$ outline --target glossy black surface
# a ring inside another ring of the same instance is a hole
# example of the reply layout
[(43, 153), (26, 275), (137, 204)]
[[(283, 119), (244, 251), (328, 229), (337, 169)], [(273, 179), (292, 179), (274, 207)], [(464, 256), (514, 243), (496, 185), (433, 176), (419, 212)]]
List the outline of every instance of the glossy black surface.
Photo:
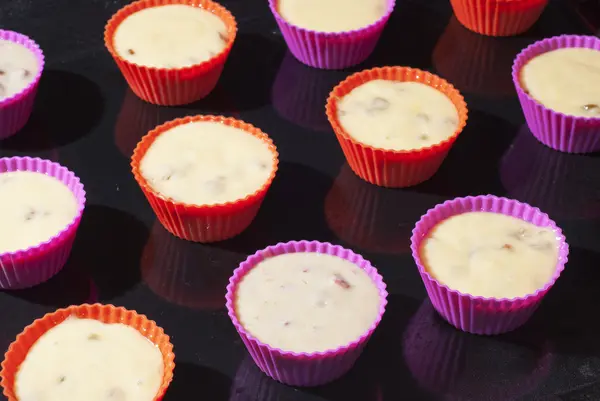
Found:
[[(563, 33), (586, 33), (586, 28), (568, 2), (553, 1), (529, 33), (513, 38), (495, 39), (474, 35), (458, 25), (446, 0), (400, 1), (373, 56), (365, 63), (348, 71), (318, 71), (302, 66), (289, 55), (264, 0), (221, 0), (238, 19), (239, 35), (218, 86), (207, 99), (187, 107), (163, 108), (145, 104), (132, 94), (103, 45), (103, 25), (126, 0), (3, 0), (0, 4), (0, 27), (28, 34), (43, 47), (47, 62), (32, 119), (19, 135), (0, 143), (0, 156), (29, 155), (57, 160), (80, 175), (88, 195), (88, 203), (71, 257), (65, 270), (45, 285), (26, 291), (0, 292), (0, 349), (6, 349), (24, 327), (45, 313), (67, 305), (93, 301), (122, 305), (150, 316), (172, 336), (176, 355), (175, 379), (164, 400), (258, 401), (503, 400), (583, 401), (600, 400), (600, 315), (597, 291), (600, 286), (600, 161), (597, 155), (575, 156), (557, 153), (536, 142), (527, 129), (510, 78), (510, 67), (516, 52), (537, 39)], [(383, 321), (354, 369), (344, 378), (328, 386), (312, 389), (292, 389), (268, 379), (255, 368), (226, 314), (223, 298), (229, 274), (246, 255), (269, 245), (293, 239), (310, 239), (340, 243), (366, 256), (382, 273), (390, 291), (389, 306)], [(514, 333), (490, 338), (464, 334), (452, 328), (435, 315), (409, 252), (409, 236), (415, 222), (429, 207), (455, 196), (489, 193), (513, 197), (543, 208), (564, 230), (572, 249), (565, 272), (530, 322)], [(172, 237), (159, 225), (130, 172), (129, 157), (138, 139), (153, 126), (173, 118), (200, 113), (216, 113), (241, 118), (269, 132), (280, 150), (281, 168), (256, 220), (246, 232), (232, 240), (211, 245), (192, 244)], [(407, 65), (434, 71), (454, 83), (464, 94), (470, 108), (468, 125), (439, 171), (428, 183), (406, 190), (381, 189), (365, 183), (352, 174), (322, 111), (329, 90), (353, 71), (381, 65)]]

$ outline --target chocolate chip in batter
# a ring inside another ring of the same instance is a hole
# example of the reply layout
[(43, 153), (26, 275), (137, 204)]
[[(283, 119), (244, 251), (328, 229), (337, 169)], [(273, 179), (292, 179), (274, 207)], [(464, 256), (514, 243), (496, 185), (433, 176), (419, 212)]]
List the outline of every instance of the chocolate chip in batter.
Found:
[(453, 126), (457, 126), (458, 124), (457, 120), (453, 118), (449, 117), (448, 117), (444, 119), (444, 123)]
[(120, 388), (115, 387), (109, 390), (107, 396), (108, 394), (108, 399), (112, 401), (123, 401), (126, 399), (126, 395), (124, 391)]
[(339, 109), (338, 110), (338, 117), (343, 117), (347, 114), (346, 111)]
[(92, 333), (88, 336), (88, 340), (92, 341), (96, 341), (100, 340), (100, 335), (96, 333)]
[(1, 76), (5, 75), (5, 71), (0, 69), (0, 76)]
[(520, 229), (516, 231), (509, 234), (509, 236), (520, 241), (530, 236), (530, 233), (524, 228), (520, 228)]
[(229, 39), (227, 34), (225, 33), (219, 33), (219, 36), (222, 41), (226, 43), (227, 43), (228, 39)]
[(503, 250), (514, 251), (514, 247), (510, 244), (504, 244), (502, 247)]
[(544, 242), (541, 242), (530, 244), (530, 247), (536, 250), (544, 252), (548, 251), (552, 249), (552, 245), (551, 243), (547, 241), (542, 241)]
[(62, 375), (60, 376), (59, 377), (57, 381), (59, 385), (60, 384), (64, 382), (65, 382), (66, 378), (66, 376)]
[(337, 273), (335, 274), (334, 275), (334, 283), (344, 289), (349, 289), (351, 286), (344, 278), (341, 274)]
[(419, 139), (425, 141), (429, 139), (429, 136), (426, 134), (421, 134), (419, 137)]
[(24, 217), (25, 221), (30, 221), (34, 219), (38, 214), (39, 213), (35, 210), (31, 208), (30, 209), (27, 213), (26, 213)]
[(23, 69), (23, 70), (22, 74), (23, 78), (27, 78), (30, 77), (31, 73), (32, 72), (26, 69)]
[(310, 269), (309, 268), (305, 268), (301, 271), (304, 273), (308, 273)]
[(376, 112), (383, 111), (389, 108), (390, 104), (390, 102), (384, 98), (380, 97), (376, 97), (370, 102), (372, 103), (368, 106), (367, 111), (370, 114)]
[(596, 104), (587, 104), (581, 107), (583, 108), (583, 109), (591, 114), (600, 114), (600, 106)]
[(291, 323), (290, 321), (285, 321), (283, 324), (284, 327), (289, 327)]
[(428, 114), (424, 113), (418, 113), (416, 117), (417, 117), (418, 120), (425, 122), (429, 122), (430, 120), (430, 118)]
[(135, 55), (135, 51), (132, 49), (128, 49), (127, 52), (129, 55)]

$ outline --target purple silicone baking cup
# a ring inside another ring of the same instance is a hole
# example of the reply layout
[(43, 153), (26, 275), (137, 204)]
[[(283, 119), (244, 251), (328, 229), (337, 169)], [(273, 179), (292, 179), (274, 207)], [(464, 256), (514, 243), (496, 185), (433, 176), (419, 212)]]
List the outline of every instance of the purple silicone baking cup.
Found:
[(32, 82), (19, 92), (6, 98), (0, 100), (0, 140), (5, 139), (13, 135), (23, 128), (29, 119), (32, 111), (39, 83), (44, 67), (44, 55), (38, 44), (26, 36), (16, 32), (0, 29), (0, 40), (7, 40), (21, 45), (32, 51), (37, 60), (38, 68), (36, 75)]
[(300, 62), (312, 67), (324, 69), (342, 69), (356, 65), (367, 59), (373, 51), (388, 20), (395, 6), (395, 0), (389, 0), (385, 14), (378, 20), (372, 24), (362, 29), (340, 32), (320, 32), (299, 27), (291, 24), (284, 19), (277, 10), (277, 0), (269, 0), (270, 7), (290, 51)]
[(557, 112), (545, 107), (525, 92), (521, 85), (520, 78), (520, 72), (527, 62), (539, 55), (554, 50), (565, 48), (586, 48), (600, 50), (600, 38), (591, 36), (561, 35), (536, 42), (524, 49), (517, 55), (512, 68), (512, 77), (525, 117), (528, 126), (535, 137), (542, 143), (549, 147), (559, 151), (570, 153), (588, 153), (600, 150), (600, 118), (576, 117)]
[(77, 214), (69, 224), (61, 231), (50, 239), (35, 246), (12, 252), (0, 253), (0, 289), (22, 289), (32, 287), (46, 281), (58, 273), (64, 266), (70, 253), (83, 212), (86, 201), (86, 195), (83, 185), (75, 174), (59, 164), (38, 158), (22, 157), (13, 157), (9, 158), (0, 158), (0, 173), (19, 171), (28, 171), (42, 173), (57, 179), (70, 189), (75, 197), (78, 205)]
[[(561, 230), (548, 216), (537, 208), (515, 200), (488, 195), (472, 197), (457, 198), (438, 205), (428, 211), (416, 224), (411, 239), (412, 254), (432, 304), (438, 313), (451, 324), (460, 330), (476, 334), (493, 335), (511, 331), (523, 325), (535, 311), (546, 294), (560, 276), (568, 259), (569, 247)], [(558, 241), (559, 251), (555, 272), (549, 282), (532, 294), (510, 299), (487, 298), (460, 293), (439, 282), (428, 273), (421, 260), (420, 255), (421, 242), (438, 223), (452, 216), (468, 212), (493, 212), (515, 217), (541, 227), (549, 227), (554, 231)]]
[[(333, 381), (347, 373), (352, 367), (380, 322), (384, 313), (387, 302), (387, 295), (386, 286), (381, 276), (371, 264), (361, 256), (345, 248), (327, 243), (323, 243), (315, 241), (293, 241), (268, 247), (248, 257), (234, 272), (227, 287), (226, 304), (229, 316), (257, 366), (267, 375), (284, 384), (296, 386), (317, 386)], [(332, 255), (350, 261), (365, 271), (377, 286), (380, 298), (379, 314), (368, 330), (356, 340), (340, 347), (322, 352), (304, 353), (291, 352), (272, 347), (262, 342), (246, 331), (238, 319), (235, 310), (235, 299), (237, 287), (244, 275), (262, 261), (268, 258), (283, 254), (300, 252), (314, 252)]]

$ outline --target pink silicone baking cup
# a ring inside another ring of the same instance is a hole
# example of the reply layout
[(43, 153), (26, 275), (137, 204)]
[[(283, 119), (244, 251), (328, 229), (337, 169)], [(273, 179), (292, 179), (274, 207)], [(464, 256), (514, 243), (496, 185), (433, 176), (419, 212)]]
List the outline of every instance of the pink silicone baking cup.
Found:
[(547, 5), (548, 0), (450, 0), (454, 12), (459, 22), (469, 29), (477, 33), (490, 36), (510, 36), (525, 32), (537, 21)]
[[(466, 332), (489, 335), (499, 334), (511, 331), (523, 325), (535, 311), (546, 294), (560, 276), (568, 259), (569, 247), (561, 230), (547, 215), (536, 208), (521, 202), (491, 195), (482, 195), (474, 197), (457, 198), (438, 205), (428, 211), (416, 224), (411, 239), (412, 254), (433, 306), (444, 319), (457, 328)], [(499, 213), (521, 219), (541, 227), (550, 227), (555, 233), (558, 241), (559, 253), (555, 272), (549, 282), (532, 294), (510, 299), (488, 298), (466, 294), (454, 290), (439, 282), (429, 274), (421, 260), (420, 253), (422, 241), (437, 224), (452, 216), (468, 212), (488, 212)]]
[(37, 61), (38, 67), (35, 77), (32, 82), (19, 92), (6, 98), (0, 100), (0, 140), (7, 138), (13, 135), (23, 128), (29, 119), (32, 111), (39, 83), (44, 67), (44, 55), (38, 44), (26, 36), (16, 32), (0, 29), (0, 40), (7, 40), (22, 45), (31, 51), (35, 56)]
[(385, 14), (377, 21), (362, 29), (340, 32), (320, 32), (303, 28), (293, 25), (285, 20), (277, 10), (277, 0), (269, 0), (269, 5), (289, 49), (292, 54), (301, 62), (312, 67), (324, 69), (342, 69), (356, 65), (364, 61), (371, 55), (390, 16), (395, 6), (395, 0), (389, 0)]
[(37, 158), (23, 157), (13, 157), (11, 158), (0, 158), (0, 173), (19, 171), (28, 171), (42, 173), (57, 179), (70, 189), (75, 197), (78, 205), (77, 214), (69, 224), (60, 232), (46, 241), (31, 247), (13, 252), (0, 253), (0, 289), (20, 289), (32, 287), (46, 281), (58, 273), (64, 266), (70, 254), (73, 242), (82, 216), (86, 201), (86, 195), (83, 185), (75, 174), (57, 163)]
[(526, 93), (520, 81), (520, 73), (522, 68), (532, 59), (544, 53), (563, 48), (587, 48), (600, 51), (600, 38), (589, 36), (563, 35), (542, 40), (534, 43), (523, 50), (517, 55), (512, 68), (512, 77), (525, 117), (528, 126), (533, 134), (540, 142), (553, 149), (569, 153), (588, 153), (600, 150), (600, 117), (593, 118), (570, 116), (547, 108)]
[[(371, 264), (361, 256), (345, 248), (327, 243), (323, 243), (315, 241), (292, 241), (268, 247), (248, 257), (234, 272), (227, 287), (226, 304), (229, 316), (257, 366), (266, 374), (272, 378), (284, 384), (296, 386), (318, 386), (332, 381), (342, 376), (350, 370), (380, 322), (385, 310), (387, 302), (387, 295), (386, 286), (381, 276)], [(236, 293), (239, 283), (243, 277), (247, 273), (259, 263), (268, 258), (283, 254), (299, 252), (314, 252), (332, 255), (349, 261), (355, 264), (366, 272), (376, 285), (379, 291), (380, 301), (379, 314), (368, 330), (354, 341), (334, 349), (322, 352), (300, 353), (285, 351), (271, 346), (262, 342), (246, 331), (239, 321), (235, 311)]]

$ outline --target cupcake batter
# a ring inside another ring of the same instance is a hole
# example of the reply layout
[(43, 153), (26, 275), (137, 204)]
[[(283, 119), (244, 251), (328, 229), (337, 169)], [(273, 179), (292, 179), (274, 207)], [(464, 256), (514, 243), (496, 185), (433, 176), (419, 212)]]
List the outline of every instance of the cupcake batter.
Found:
[(129, 16), (117, 27), (114, 37), (114, 46), (118, 54), (125, 59), (136, 64), (150, 67), (163, 68), (181, 68), (201, 63), (210, 59), (218, 54), (226, 47), (228, 36), (226, 25), (220, 18), (210, 12), (198, 7), (183, 5), (164, 5), (141, 10)]
[(20, 92), (28, 86), (35, 78), (38, 71), (38, 64), (35, 55), (29, 49), (22, 45), (6, 40), (0, 39), (0, 100), (14, 95)]
[(283, 18), (292, 24), (302, 28), (323, 32), (339, 32), (362, 29), (376, 22), (384, 15), (387, 10), (387, 0), (278, 0), (278, 11)]
[(25, 171), (0, 173), (0, 220), (3, 228), (0, 232), (0, 252), (12, 252), (34, 246), (48, 240), (65, 228), (77, 215), (78, 205), (75, 197), (68, 187), (55, 178), (41, 173)]
[(441, 142), (453, 135), (457, 129), (459, 116), (455, 106), (446, 95), (427, 85), (414, 82), (401, 82), (386, 80), (373, 80), (357, 87), (338, 101), (338, 120), (345, 131), (359, 142), (378, 148), (389, 150), (408, 150), (424, 148)]
[(176, 201), (196, 205), (209, 205), (236, 201), (254, 193), (262, 187), (268, 179), (273, 169), (273, 154), (266, 143), (243, 130), (215, 122), (194, 122), (177, 126), (163, 133), (156, 138), (140, 162), (140, 173), (156, 191)]
[(356, 340), (369, 329), (378, 316), (380, 303), (379, 293), (375, 284), (365, 272), (353, 263), (338, 257), (319, 253), (290, 253), (269, 258), (259, 263), (243, 277), (237, 289), (236, 310), (238, 318), (247, 331), (263, 342), (286, 351), (303, 352), (314, 352), (334, 349)]
[(438, 224), (423, 241), (421, 248), (421, 259), (428, 272), (441, 283), (459, 292), (476, 296), (499, 298), (513, 298), (528, 295), (543, 287), (551, 278), (555, 270), (558, 258), (558, 243), (555, 233), (549, 228), (539, 227), (517, 218), (496, 213), (480, 212), (470, 212), (451, 217)]
[(164, 371), (162, 354), (158, 348), (135, 329), (123, 324), (107, 324), (91, 319), (80, 319), (71, 317), (48, 331), (32, 347), (18, 370), (15, 380), (16, 397), (22, 401), (152, 401), (161, 385)]
[(564, 48), (542, 54), (529, 61), (521, 70), (521, 86), (534, 98), (543, 105), (555, 111), (574, 116), (600, 118), (600, 51), (582, 48)]

